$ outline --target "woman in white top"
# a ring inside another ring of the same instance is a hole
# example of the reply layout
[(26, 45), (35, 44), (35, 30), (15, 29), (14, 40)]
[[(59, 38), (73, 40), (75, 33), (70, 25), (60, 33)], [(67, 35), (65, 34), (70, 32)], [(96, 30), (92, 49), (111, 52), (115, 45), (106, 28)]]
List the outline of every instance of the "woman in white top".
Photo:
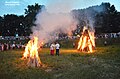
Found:
[(55, 46), (56, 48), (56, 55), (60, 56), (59, 55), (59, 52), (60, 44), (57, 42)]
[(55, 45), (52, 43), (50, 46), (50, 54), (53, 55), (54, 55), (54, 51)]

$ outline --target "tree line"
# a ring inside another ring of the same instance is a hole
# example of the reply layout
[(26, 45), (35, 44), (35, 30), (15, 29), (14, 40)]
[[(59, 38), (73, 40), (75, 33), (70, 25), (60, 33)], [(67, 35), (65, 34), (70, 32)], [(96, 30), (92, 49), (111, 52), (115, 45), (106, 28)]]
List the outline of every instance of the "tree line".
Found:
[(83, 9), (73, 10), (74, 17), (78, 19), (79, 21), (79, 23), (77, 27), (79, 29), (74, 30), (77, 32), (80, 32), (81, 28), (83, 28), (85, 26), (89, 25), (91, 28), (91, 26), (95, 29), (95, 33), (97, 34), (106, 33), (116, 33), (120, 32), (120, 12), (119, 12), (116, 10), (114, 5), (110, 5), (110, 3), (102, 3), (101, 5), (97, 6), (87, 7), (89, 8)]
[(0, 15), (0, 35), (3, 36), (15, 36), (17, 34), (20, 36), (26, 36), (30, 35), (32, 31), (31, 32), (31, 28), (34, 24), (36, 14), (42, 10), (43, 7), (44, 9), (44, 5), (40, 5), (37, 3), (34, 4), (36, 5), (28, 5), (26, 9), (25, 8), (25, 12), (24, 15), (20, 15), (20, 16), (14, 14), (10, 14), (4, 15), (2, 18)]
[[(72, 10), (71, 13), (72, 13), (74, 18), (78, 19), (79, 24), (78, 22), (77, 29), (72, 33), (76, 33), (76, 34), (80, 33), (82, 27), (88, 24), (92, 25), (92, 27), (94, 27), (97, 34), (100, 33), (109, 33), (113, 32), (115, 33), (120, 32), (120, 12), (118, 12), (115, 8), (115, 6), (110, 4), (111, 3), (103, 3), (100, 5), (96, 6), (92, 6), (85, 9)], [(45, 6), (44, 5), (40, 5), (37, 3), (33, 4), (35, 5), (28, 5), (26, 9), (25, 8), (25, 12), (24, 15), (20, 15), (20, 16), (13, 14), (9, 14), (2, 16), (4, 17), (0, 16), (0, 35), (3, 36), (15, 36), (15, 34), (18, 34), (20, 36), (27, 36), (31, 34), (32, 33), (31, 28), (31, 27), (36, 25), (34, 23), (36, 19), (35, 17), (37, 13), (42, 11), (43, 7), (45, 10)]]

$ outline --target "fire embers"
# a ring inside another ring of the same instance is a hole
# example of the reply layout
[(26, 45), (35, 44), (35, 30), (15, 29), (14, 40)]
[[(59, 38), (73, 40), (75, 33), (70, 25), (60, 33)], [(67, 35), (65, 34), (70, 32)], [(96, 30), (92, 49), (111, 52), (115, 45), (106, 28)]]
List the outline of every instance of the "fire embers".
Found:
[(95, 47), (95, 41), (94, 32), (89, 31), (89, 29), (85, 27), (83, 29), (82, 35), (79, 40), (77, 49), (80, 51), (82, 51), (93, 52), (93, 50)]
[(42, 65), (42, 64), (39, 57), (38, 52), (38, 38), (36, 37), (34, 37), (34, 39), (29, 41), (26, 47), (25, 46), (25, 51), (23, 55), (23, 58), (29, 58), (29, 60), (27, 64), (28, 66), (33, 67), (38, 67)]

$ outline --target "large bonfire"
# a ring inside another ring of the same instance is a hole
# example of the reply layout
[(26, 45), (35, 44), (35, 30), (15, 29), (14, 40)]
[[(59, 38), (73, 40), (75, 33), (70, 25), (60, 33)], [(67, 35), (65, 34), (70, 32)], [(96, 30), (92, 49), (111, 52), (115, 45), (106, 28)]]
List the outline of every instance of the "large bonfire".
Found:
[(35, 37), (34, 38), (30, 40), (27, 44), (25, 48), (25, 51), (23, 55), (23, 58), (26, 58), (24, 59), (28, 58), (29, 60), (27, 64), (29, 65), (27, 66), (34, 67), (38, 67), (42, 65), (42, 64), (39, 57), (38, 52), (38, 39), (39, 38)]
[(79, 40), (77, 49), (81, 51), (86, 51), (91, 53), (92, 51), (93, 53), (93, 49), (95, 48), (95, 42), (94, 31), (89, 31), (91, 30), (86, 27), (84, 27), (82, 33), (82, 34)]

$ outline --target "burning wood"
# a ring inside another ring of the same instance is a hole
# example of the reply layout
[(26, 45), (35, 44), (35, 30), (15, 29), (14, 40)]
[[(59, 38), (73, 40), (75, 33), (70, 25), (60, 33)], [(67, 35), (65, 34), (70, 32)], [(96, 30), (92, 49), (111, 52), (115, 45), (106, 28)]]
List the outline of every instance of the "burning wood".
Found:
[(77, 49), (81, 51), (93, 52), (93, 48), (95, 47), (95, 43), (94, 32), (92, 32), (86, 27), (84, 27), (83, 30), (82, 35), (79, 40)]
[(34, 37), (34, 39), (29, 41), (25, 48), (25, 51), (23, 55), (23, 58), (29, 58), (29, 60), (27, 64), (28, 64), (28, 66), (34, 67), (38, 67), (42, 65), (42, 64), (39, 57), (38, 52), (38, 38), (36, 37)]

